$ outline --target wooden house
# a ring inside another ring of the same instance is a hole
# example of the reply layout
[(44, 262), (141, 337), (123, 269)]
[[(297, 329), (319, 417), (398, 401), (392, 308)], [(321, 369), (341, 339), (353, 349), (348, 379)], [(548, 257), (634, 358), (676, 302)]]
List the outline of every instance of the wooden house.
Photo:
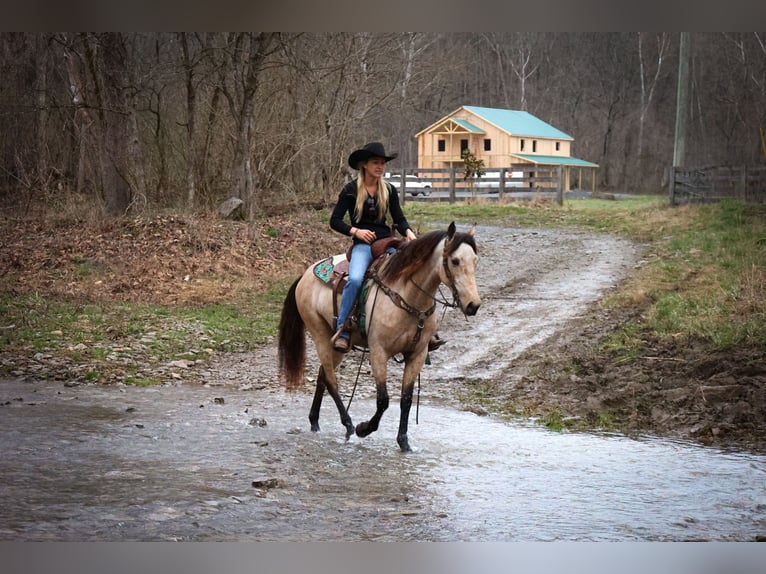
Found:
[(591, 181), (595, 186), (595, 172), (597, 164), (570, 156), (573, 137), (524, 111), (468, 106), (462, 106), (416, 134), (418, 141), (418, 169), (440, 169), (458, 166), (463, 163), (462, 152), (468, 148), (476, 158), (483, 160), (486, 171), (521, 165), (525, 167), (540, 166), (564, 166), (565, 190), (570, 189), (570, 170), (574, 168), (580, 170), (578, 179), (582, 187), (582, 169), (590, 171)]

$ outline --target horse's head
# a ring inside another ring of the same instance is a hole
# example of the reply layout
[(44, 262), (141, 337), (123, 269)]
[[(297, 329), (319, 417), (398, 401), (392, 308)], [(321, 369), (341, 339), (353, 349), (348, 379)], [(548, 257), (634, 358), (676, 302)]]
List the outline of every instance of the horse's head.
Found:
[(475, 315), (481, 305), (481, 301), (476, 284), (475, 272), (478, 259), (476, 243), (474, 237), (474, 227), (467, 233), (457, 232), (453, 221), (448, 229), (443, 252), (443, 264), (440, 274), (442, 282), (451, 288), (454, 297), (462, 312), (469, 317)]

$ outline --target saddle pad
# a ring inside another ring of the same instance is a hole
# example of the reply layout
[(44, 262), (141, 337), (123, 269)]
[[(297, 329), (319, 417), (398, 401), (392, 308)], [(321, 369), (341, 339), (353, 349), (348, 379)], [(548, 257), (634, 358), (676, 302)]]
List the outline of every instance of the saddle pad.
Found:
[(344, 275), (348, 273), (348, 261), (344, 254), (338, 254), (319, 261), (315, 264), (313, 269), (314, 275), (328, 286), (333, 286), (334, 283), (342, 279)]
[(333, 280), (333, 257), (329, 257), (325, 259), (318, 262), (314, 267), (314, 272), (315, 276), (321, 280), (326, 283), (331, 283)]

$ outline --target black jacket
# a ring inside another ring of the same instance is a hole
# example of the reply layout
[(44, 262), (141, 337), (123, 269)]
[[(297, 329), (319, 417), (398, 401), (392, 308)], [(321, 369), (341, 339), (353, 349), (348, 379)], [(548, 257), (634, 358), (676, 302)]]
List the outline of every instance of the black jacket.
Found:
[[(350, 236), (351, 227), (375, 231), (378, 240), (392, 235), (392, 229), (388, 226), (385, 215), (382, 220), (376, 218), (372, 209), (365, 209), (360, 218), (355, 214), (357, 191), (357, 181), (353, 180), (345, 185), (339, 195), (338, 200), (331, 215), (330, 224), (331, 228), (340, 233)], [(386, 182), (389, 189), (388, 211), (393, 219), (393, 224), (402, 236), (406, 236), (406, 231), (411, 228), (402, 211), (396, 187)], [(344, 219), (347, 213), (352, 224), (346, 223)], [(377, 195), (373, 200), (377, 200)]]

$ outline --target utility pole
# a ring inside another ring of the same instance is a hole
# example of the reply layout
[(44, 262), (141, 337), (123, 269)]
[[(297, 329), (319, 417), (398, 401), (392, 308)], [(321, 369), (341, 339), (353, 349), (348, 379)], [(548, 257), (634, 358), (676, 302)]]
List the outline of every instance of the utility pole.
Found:
[(687, 110), (688, 106), (689, 62), (689, 32), (680, 32), (680, 39), (677, 96), (676, 118), (673, 160), (669, 176), (669, 201), (671, 206), (676, 205), (675, 190), (676, 169), (686, 163), (686, 136), (687, 132), (686, 125), (688, 114)]
[(689, 57), (689, 32), (681, 32), (680, 37), (677, 97), (676, 119), (675, 132), (673, 166), (676, 167), (684, 165), (686, 160), (686, 125), (688, 113)]

